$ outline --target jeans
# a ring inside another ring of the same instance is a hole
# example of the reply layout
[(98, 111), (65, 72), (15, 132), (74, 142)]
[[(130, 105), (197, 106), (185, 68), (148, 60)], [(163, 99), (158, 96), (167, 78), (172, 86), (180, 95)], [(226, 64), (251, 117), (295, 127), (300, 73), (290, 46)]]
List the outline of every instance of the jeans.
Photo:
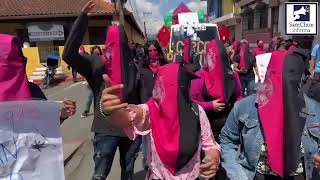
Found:
[(141, 137), (139, 137), (133, 141), (126, 137), (118, 137), (101, 134), (96, 133), (94, 139), (94, 156), (93, 158), (95, 163), (94, 174), (91, 180), (105, 180), (108, 175), (109, 175), (117, 148), (119, 147), (120, 156), (121, 176), (121, 180), (132, 180), (134, 172), (134, 164), (138, 154), (141, 143)]
[(72, 71), (73, 81), (76, 81), (77, 79), (77, 73), (76, 69), (73, 69), (72, 67)]
[(142, 146), (141, 144), (142, 150), (142, 154), (144, 159), (147, 159), (147, 146), (146, 137), (142, 137)]
[(90, 110), (91, 105), (93, 101), (93, 97), (94, 98), (92, 90), (89, 88), (88, 89), (88, 95), (86, 101), (85, 112), (89, 112)]
[(255, 80), (253, 76), (253, 78), (249, 77), (240, 77), (241, 86), (242, 90), (242, 93), (243, 97), (249, 96), (255, 93)]

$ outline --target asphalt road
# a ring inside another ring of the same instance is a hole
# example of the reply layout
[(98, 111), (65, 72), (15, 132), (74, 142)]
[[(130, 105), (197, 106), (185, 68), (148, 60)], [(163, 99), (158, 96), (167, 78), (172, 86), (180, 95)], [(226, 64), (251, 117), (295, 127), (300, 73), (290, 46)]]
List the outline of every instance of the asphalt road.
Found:
[[(65, 159), (74, 153), (72, 157), (65, 166), (65, 172), (66, 180), (90, 180), (93, 173), (94, 163), (92, 159), (93, 154), (92, 139), (93, 135), (90, 131), (93, 115), (86, 118), (81, 118), (80, 116), (85, 106), (85, 102), (87, 95), (87, 90), (85, 85), (81, 82), (76, 83), (70, 82), (65, 82), (53, 87), (43, 90), (49, 100), (55, 100), (60, 101), (66, 98), (76, 100), (77, 104), (77, 112), (74, 116), (69, 118), (61, 125), (61, 129), (64, 146), (64, 153)], [(119, 161), (119, 154), (117, 153), (114, 159), (113, 166), (110, 174), (107, 180), (119, 180), (121, 172)], [(144, 172), (142, 166), (142, 159), (140, 154), (136, 161), (135, 170), (135, 180), (144, 180)], [(94, 113), (93, 112), (92, 106), (90, 113)]]

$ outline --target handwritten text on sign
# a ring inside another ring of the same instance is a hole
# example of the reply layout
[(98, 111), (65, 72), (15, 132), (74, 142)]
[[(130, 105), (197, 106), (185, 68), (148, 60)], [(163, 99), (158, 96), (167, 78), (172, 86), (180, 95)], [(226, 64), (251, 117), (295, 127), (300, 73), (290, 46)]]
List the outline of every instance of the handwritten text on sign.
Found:
[(22, 102), (1, 102), (0, 105), (0, 180), (44, 180), (64, 180), (63, 160), (62, 141), (60, 130), (59, 118), (60, 114), (58, 103), (47, 101), (26, 101)]

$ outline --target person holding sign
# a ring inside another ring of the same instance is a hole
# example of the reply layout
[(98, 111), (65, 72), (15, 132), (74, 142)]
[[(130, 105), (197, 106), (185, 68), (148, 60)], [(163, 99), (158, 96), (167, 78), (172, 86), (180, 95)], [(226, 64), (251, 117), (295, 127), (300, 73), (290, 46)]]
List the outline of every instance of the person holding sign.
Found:
[[(11, 101), (39, 100), (46, 100), (46, 97), (40, 88), (36, 85), (28, 81), (27, 77), (26, 72), (27, 59), (23, 55), (22, 46), (18, 38), (14, 36), (5, 34), (0, 34), (0, 42), (1, 40), (0, 49), (0, 102)], [(68, 99), (63, 100), (63, 106), (61, 110), (60, 123), (61, 123), (69, 117), (75, 114), (76, 110), (76, 102)]]
[[(125, 129), (126, 133), (131, 139), (135, 139), (139, 135), (143, 135), (148, 139), (147, 143), (148, 147), (148, 159), (149, 170), (145, 179), (152, 180), (164, 179), (167, 180), (174, 180), (178, 179), (187, 180), (192, 180), (196, 179), (200, 176), (206, 179), (212, 178), (216, 173), (219, 166), (220, 156), (219, 145), (214, 141), (209, 122), (203, 109), (192, 101), (189, 95), (189, 89), (192, 79), (197, 78), (193, 73), (183, 66), (178, 63), (172, 63), (159, 68), (153, 94), (146, 104), (136, 105), (129, 105), (119, 97), (117, 92), (123, 88), (123, 85), (119, 85), (111, 86), (111, 80), (104, 74), (104, 79), (106, 83), (106, 87), (103, 92), (101, 100), (103, 113), (110, 113), (114, 124)], [(201, 162), (199, 153), (202, 149), (205, 153), (205, 157)]]
[(255, 72), (260, 82), (260, 78), (258, 69), (256, 63), (255, 57), (250, 53), (249, 44), (246, 40), (242, 40), (240, 44), (240, 48), (239, 53), (234, 56), (234, 71), (238, 73), (240, 78), (243, 96), (248, 96), (254, 93), (255, 83)]
[(235, 104), (232, 110), (221, 133), (222, 165), (226, 171), (228, 179), (233, 180), (314, 180), (320, 179), (319, 162), (320, 157), (319, 153), (320, 141), (319, 131), (320, 117), (320, 103), (308, 98), (300, 89), (305, 76), (306, 69), (304, 65), (306, 56), (296, 52), (288, 53), (285, 51), (273, 51), (271, 57), (264, 83), (260, 86), (256, 95), (250, 96)]

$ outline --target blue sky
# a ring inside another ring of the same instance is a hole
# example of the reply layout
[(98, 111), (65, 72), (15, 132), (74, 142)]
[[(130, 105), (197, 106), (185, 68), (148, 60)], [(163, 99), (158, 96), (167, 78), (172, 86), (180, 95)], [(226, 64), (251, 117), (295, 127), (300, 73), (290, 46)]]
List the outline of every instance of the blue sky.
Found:
[[(126, 6), (126, 8), (133, 12), (138, 23), (141, 27), (143, 31), (143, 29), (142, 25), (144, 21), (146, 21), (147, 29), (148, 34), (156, 34), (163, 24), (163, 16), (166, 12), (171, 11), (177, 7), (181, 2), (184, 2), (191, 10), (196, 12), (197, 10), (202, 9), (206, 10), (206, 1), (194, 0), (128, 0)], [(145, 15), (143, 14), (144, 12), (148, 13), (151, 12), (152, 14)]]

